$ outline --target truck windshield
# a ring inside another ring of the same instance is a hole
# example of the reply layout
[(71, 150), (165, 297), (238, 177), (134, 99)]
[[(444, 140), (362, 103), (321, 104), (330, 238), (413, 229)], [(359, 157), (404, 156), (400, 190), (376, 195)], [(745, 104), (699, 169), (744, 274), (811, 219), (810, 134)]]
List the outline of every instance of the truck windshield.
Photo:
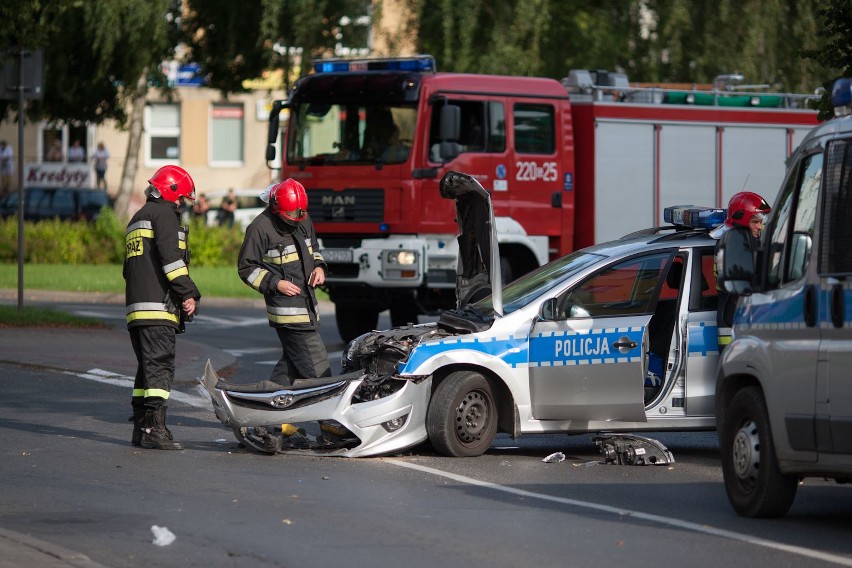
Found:
[(306, 162), (316, 165), (350, 165), (354, 163), (369, 164), (399, 164), (407, 161), (410, 154), (418, 111), (413, 104), (349, 103), (334, 104), (330, 103), (304, 102), (291, 109), (287, 155), (288, 162), (296, 164)]
[[(503, 290), (503, 302), (504, 314), (508, 314), (524, 307), (544, 294), (548, 293), (552, 288), (588, 266), (601, 260), (604, 256), (581, 251), (577, 251), (543, 266), (527, 274), (505, 286)], [(481, 314), (493, 314), (493, 307), (490, 295), (472, 305), (474, 310)]]

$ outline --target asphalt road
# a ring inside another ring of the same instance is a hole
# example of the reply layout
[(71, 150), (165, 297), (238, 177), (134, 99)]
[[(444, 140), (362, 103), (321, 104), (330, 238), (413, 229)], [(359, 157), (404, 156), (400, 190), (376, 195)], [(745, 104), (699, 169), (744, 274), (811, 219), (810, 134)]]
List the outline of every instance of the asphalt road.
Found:
[[(773, 521), (742, 519), (733, 514), (724, 495), (715, 433), (652, 434), (674, 453), (676, 464), (656, 467), (597, 465), (601, 457), (589, 436), (531, 436), (516, 441), (500, 435), (486, 455), (470, 459), (444, 458), (424, 445), (399, 456), (353, 460), (295, 455), (263, 456), (240, 448), (230, 433), (220, 426), (198, 393), (189, 387), (169, 407), (171, 427), (186, 449), (180, 452), (158, 452), (130, 447), (126, 388), (52, 370), (0, 364), (0, 480), (0, 528), (31, 536), (78, 552), (104, 566), (437, 566), (500, 566), (659, 565), (779, 567), (852, 565), (852, 489), (808, 478), (787, 518)], [(276, 338), (260, 314), (238, 309), (207, 307), (204, 317), (186, 336), (234, 353), (233, 377), (248, 381), (265, 378), (277, 358)], [(121, 320), (122, 306), (68, 306), (71, 311), (98, 312), (106, 321)], [(176, 539), (164, 547), (152, 543), (154, 526), (166, 527)], [(545, 464), (541, 459), (560, 450), (566, 461)], [(339, 338), (325, 336), (330, 353), (343, 348)], [(330, 324), (324, 333), (337, 335)]]

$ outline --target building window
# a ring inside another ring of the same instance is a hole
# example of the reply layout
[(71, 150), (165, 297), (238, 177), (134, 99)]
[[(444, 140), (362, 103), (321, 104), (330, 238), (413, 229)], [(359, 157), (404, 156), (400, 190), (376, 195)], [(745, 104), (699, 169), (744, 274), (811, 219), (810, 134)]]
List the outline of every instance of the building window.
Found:
[(242, 104), (213, 104), (211, 110), (211, 120), (210, 159), (211, 165), (226, 166), (242, 166), (244, 157), (244, 108)]
[(146, 107), (145, 130), (146, 165), (154, 167), (180, 161), (180, 107), (176, 104), (150, 104)]

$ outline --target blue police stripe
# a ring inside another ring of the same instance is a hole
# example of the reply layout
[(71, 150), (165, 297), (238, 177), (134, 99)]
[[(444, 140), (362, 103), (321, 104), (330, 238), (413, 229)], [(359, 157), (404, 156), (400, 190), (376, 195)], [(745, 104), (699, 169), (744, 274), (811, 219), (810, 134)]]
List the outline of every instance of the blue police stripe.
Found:
[(688, 341), (687, 351), (689, 356), (707, 356), (710, 354), (718, 353), (718, 326), (705, 324), (703, 321), (689, 326)]
[(412, 352), (407, 362), (400, 371), (403, 375), (412, 371), (434, 356), (453, 351), (466, 350), (482, 353), (502, 360), (513, 367), (526, 363), (528, 359), (527, 350), (527, 337), (516, 338), (511, 336), (507, 338), (492, 338), (485, 340), (467, 337), (453, 338), (422, 344), (416, 347)]
[[(557, 332), (540, 335), (532, 339), (530, 351), (530, 366), (535, 367), (607, 364), (641, 361), (643, 327), (595, 329), (586, 332)], [(624, 337), (636, 343), (637, 347), (623, 353), (611, 345)]]
[[(587, 332), (551, 332), (534, 336), (531, 341), (526, 337), (513, 337), (481, 339), (469, 337), (452, 338), (421, 344), (413, 350), (408, 360), (399, 371), (403, 374), (413, 372), (424, 363), (433, 357), (450, 352), (465, 350), (481, 353), (501, 360), (513, 368), (524, 366), (538, 367), (635, 362), (642, 360), (641, 346), (644, 327), (596, 329)], [(637, 343), (637, 347), (625, 354), (611, 345), (624, 337)]]

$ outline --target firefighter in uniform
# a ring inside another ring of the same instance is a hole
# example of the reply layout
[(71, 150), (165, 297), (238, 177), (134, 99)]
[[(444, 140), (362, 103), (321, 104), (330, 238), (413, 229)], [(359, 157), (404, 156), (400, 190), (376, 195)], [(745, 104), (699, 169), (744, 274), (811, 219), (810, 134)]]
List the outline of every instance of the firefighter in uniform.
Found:
[(189, 252), (186, 228), (180, 226), (180, 208), (184, 199), (195, 200), (195, 185), (189, 174), (178, 166), (164, 166), (153, 175), (146, 191), (147, 201), (129, 222), (126, 233), (126, 254), (123, 271), (126, 282), (126, 318), (132, 344), (138, 363), (131, 400), (134, 426), (132, 444), (146, 448), (173, 450), (183, 449), (166, 426), (166, 404), (174, 381), (176, 334), (184, 331), (184, 322), (191, 320), (196, 311), (200, 293), (189, 275)]
[(295, 378), (329, 377), (331, 373), (326, 349), (318, 332), (319, 319), (314, 288), (324, 282), (326, 265), (319, 251), (316, 235), (311, 221), (307, 214), (307, 195), (303, 186), (292, 178), (271, 186), (269, 193), (269, 205), (247, 228), (238, 261), (238, 272), (241, 279), (264, 296), (269, 324), (277, 332), (282, 348), (282, 356), (273, 371), (270, 380), (283, 385), (291, 385)]
[[(751, 250), (756, 253), (760, 244), (760, 235), (765, 218), (771, 211), (770, 205), (758, 194), (751, 192), (741, 192), (736, 194), (730, 199), (727, 210), (727, 216), (724, 224), (712, 231), (711, 235), (718, 240), (716, 247), (715, 269), (717, 274), (720, 273), (722, 260), (719, 252), (730, 230), (747, 231)], [(718, 341), (720, 353), (732, 340), (732, 327), (738, 298), (737, 294), (730, 293), (717, 285), (718, 301), (717, 317), (718, 335)]]

